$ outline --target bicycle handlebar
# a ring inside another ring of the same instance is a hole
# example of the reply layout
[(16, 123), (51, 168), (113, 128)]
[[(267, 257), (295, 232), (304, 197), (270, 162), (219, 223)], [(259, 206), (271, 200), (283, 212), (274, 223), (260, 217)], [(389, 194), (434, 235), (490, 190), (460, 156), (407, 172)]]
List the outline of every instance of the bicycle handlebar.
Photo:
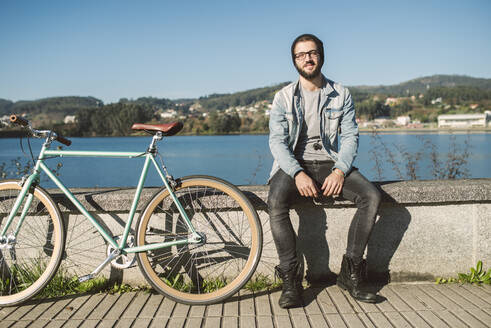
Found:
[(67, 146), (71, 146), (71, 140), (67, 139), (53, 131), (40, 131), (35, 129), (30, 126), (29, 121), (20, 116), (16, 115), (17, 114), (12, 114), (10, 117), (10, 121), (11, 123), (20, 125), (26, 127), (30, 128), (29, 129), (35, 137), (50, 137)]

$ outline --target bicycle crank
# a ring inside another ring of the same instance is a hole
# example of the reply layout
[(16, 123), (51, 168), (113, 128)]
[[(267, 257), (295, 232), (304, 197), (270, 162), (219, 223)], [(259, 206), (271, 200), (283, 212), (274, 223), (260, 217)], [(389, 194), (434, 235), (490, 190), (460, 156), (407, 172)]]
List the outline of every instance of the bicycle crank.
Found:
[[(130, 267), (133, 266), (136, 260), (134, 252), (129, 254), (122, 254), (118, 256), (118, 257), (111, 261), (111, 266), (118, 269), (125, 269)], [(127, 240), (126, 246), (129, 247), (133, 247), (134, 245), (134, 237), (130, 235)], [(107, 248), (107, 255), (109, 256), (115, 249), (112, 245), (108, 245)], [(114, 239), (117, 243), (121, 238), (122, 236), (118, 236)]]

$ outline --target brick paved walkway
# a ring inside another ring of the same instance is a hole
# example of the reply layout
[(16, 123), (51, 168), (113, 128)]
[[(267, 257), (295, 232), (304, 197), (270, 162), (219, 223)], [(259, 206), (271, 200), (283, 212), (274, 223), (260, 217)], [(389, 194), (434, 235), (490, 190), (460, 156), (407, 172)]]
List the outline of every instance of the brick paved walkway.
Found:
[(421, 284), (391, 284), (382, 288), (379, 294), (387, 299), (378, 304), (366, 304), (353, 301), (346, 292), (335, 286), (307, 288), (304, 293), (304, 307), (295, 309), (285, 310), (278, 307), (277, 302), (280, 295), (280, 291), (251, 293), (244, 291), (224, 303), (207, 306), (189, 306), (176, 303), (159, 295), (150, 293), (96, 294), (35, 301), (21, 306), (0, 308), (0, 327), (160, 327), (286, 327), (335, 327), (491, 327), (491, 287), (453, 284), (447, 285)]

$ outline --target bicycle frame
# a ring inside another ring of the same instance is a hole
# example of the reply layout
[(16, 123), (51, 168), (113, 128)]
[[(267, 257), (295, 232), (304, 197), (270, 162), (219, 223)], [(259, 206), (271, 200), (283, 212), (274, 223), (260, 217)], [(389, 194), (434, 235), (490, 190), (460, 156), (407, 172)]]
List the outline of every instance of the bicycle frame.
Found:
[[(175, 195), (167, 177), (155, 160), (156, 150), (154, 146), (156, 140), (160, 140), (155, 135), (148, 152), (143, 153), (139, 152), (85, 151), (53, 150), (49, 149), (51, 141), (47, 141), (43, 143), (40, 155), (35, 164), (32, 174), (28, 176), (23, 185), (20, 193), (16, 201), (4, 227), (1, 232), (0, 236), (4, 236), (24, 199), (27, 194), (27, 199), (14, 234), (16, 236), (31, 204), (33, 196), (31, 191), (31, 186), (36, 185), (39, 180), (40, 173), (44, 172), (58, 187), (77, 208), (92, 224), (102, 236), (114, 249), (124, 253), (134, 253), (147, 251), (182, 244), (201, 242), (201, 237), (195, 230), (190, 220), (178, 199)], [(127, 222), (124, 228), (124, 232), (119, 245), (76, 198), (72, 193), (45, 164), (44, 160), (54, 157), (87, 157), (110, 158), (131, 158), (129, 159), (144, 157), (145, 161), (141, 172), (140, 177), (132, 203)], [(152, 163), (170, 194), (180, 213), (183, 217), (191, 233), (189, 237), (183, 240), (158, 243), (142, 246), (126, 247), (126, 243), (137, 208), (150, 165)], [(155, 149), (155, 151), (150, 151), (150, 149)]]

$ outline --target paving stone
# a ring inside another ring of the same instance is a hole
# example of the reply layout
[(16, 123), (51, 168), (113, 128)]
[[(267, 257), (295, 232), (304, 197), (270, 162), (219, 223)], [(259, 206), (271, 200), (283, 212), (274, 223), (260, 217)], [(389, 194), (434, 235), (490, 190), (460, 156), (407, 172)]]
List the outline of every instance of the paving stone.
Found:
[[(185, 326), (185, 328), (200, 328), (203, 320), (203, 318), (199, 317), (191, 317), (187, 319)], [(163, 327), (165, 326), (161, 326), (159, 327)]]
[(187, 317), (188, 314), (190, 309), (190, 306), (185, 304), (178, 303), (177, 302), (173, 312), (172, 313), (172, 318), (177, 317)]
[(57, 320), (65, 320), (72, 317), (75, 313), (77, 313), (90, 298), (91, 295), (82, 295), (84, 296), (77, 297), (72, 299), (70, 303), (65, 306), (55, 317), (54, 319)]
[(482, 322), (490, 326), (491, 326), (491, 315), (490, 315), (483, 311), (479, 309), (468, 309), (467, 312), (468, 312), (473, 316)]
[(291, 322), (291, 320), (289, 316), (281, 315), (275, 315), (274, 319), (276, 326), (276, 327), (287, 328), (292, 328), (293, 326)]
[(436, 311), (440, 311), (445, 309), (445, 308), (439, 301), (443, 298), (439, 295), (434, 293), (428, 293), (424, 291), (427, 291), (429, 287), (425, 286), (420, 288), (419, 286), (415, 286), (415, 287), (412, 291), (414, 296), (423, 304), (424, 304), (427, 309)]
[(119, 297), (119, 295), (115, 295), (107, 294), (105, 297), (88, 316), (87, 319), (100, 320), (109, 312), (112, 307), (117, 301)]
[(358, 315), (359, 314), (349, 313), (345, 313), (347, 314), (343, 314), (342, 317), (347, 326), (351, 328), (365, 328), (365, 326), (363, 322)]
[(100, 320), (84, 320), (80, 326), (78, 327), (83, 328), (94, 328), (99, 324)]
[(411, 328), (411, 326), (409, 323), (400, 313), (396, 312), (384, 312), (384, 314), (388, 319), (394, 327), (403, 328)]
[(272, 314), (271, 306), (270, 302), (269, 293), (259, 293), (259, 295), (256, 294), (255, 300), (256, 315), (261, 316), (271, 316)]
[(47, 310), (40, 315), (38, 319), (48, 319), (46, 320), (52, 319), (62, 311), (73, 299), (71, 298), (66, 298), (62, 299), (59, 299), (54, 302)]
[(448, 310), (443, 310), (445, 311), (440, 311), (436, 313), (437, 316), (447, 323), (450, 327), (455, 328), (461, 328), (468, 327), (465, 323), (458, 318), (452, 313)]
[(323, 290), (323, 288), (313, 288), (311, 287), (304, 291), (303, 298), (304, 296), (304, 303), (306, 299), (311, 301), (310, 302), (304, 306), (305, 312), (310, 315), (315, 314), (322, 314), (322, 313), (321, 309), (317, 301), (317, 297)]
[[(119, 320), (118, 321), (115, 327), (116, 328), (128, 328), (132, 326), (134, 319), (130, 318), (123, 318)], [(159, 326), (157, 327), (161, 327), (163, 326)]]
[[(256, 317), (257, 323), (257, 327), (260, 328), (274, 328), (274, 325), (272, 316), (258, 316)], [(320, 327), (319, 325), (318, 327)]]
[(173, 301), (168, 298), (164, 298), (159, 307), (155, 315), (156, 318), (169, 318), (174, 309), (175, 305), (176, 307), (176, 302)]
[(308, 319), (305, 313), (301, 314), (292, 314), (291, 317), (294, 327), (310, 327), (310, 324)]
[(135, 293), (123, 293), (117, 300), (116, 302), (104, 318), (109, 320), (113, 319), (117, 320), (121, 318), (122, 314), (127, 308), (130, 303), (136, 295)]
[(28, 311), (22, 318), (22, 320), (29, 320), (33, 321), (35, 320), (52, 305), (53, 305), (53, 302), (47, 301), (48, 302), (43, 302), (39, 303), (33, 308)]
[(468, 312), (464, 310), (460, 309), (451, 312), (462, 321), (469, 326), (473, 328), (488, 327), (490, 327), (483, 323)]
[(165, 317), (155, 317), (157, 318), (153, 318), (150, 327), (153, 328), (159, 328), (166, 327), (167, 323), (170, 319), (171, 318)]
[(11, 323), (12, 324), (7, 327), (9, 328), (22, 328), (26, 327), (32, 323), (32, 321), (25, 320), (21, 320), (19, 321), (15, 321)]
[(398, 285), (390, 287), (392, 291), (399, 296), (399, 298), (405, 302), (410, 307), (410, 311), (416, 310), (426, 310), (430, 309), (428, 305), (420, 301), (415, 294), (415, 288), (418, 288), (414, 285)]
[(373, 323), (368, 316), (364, 313), (357, 313), (357, 315), (367, 328), (376, 328)]
[(327, 291), (332, 300), (336, 307), (339, 313), (355, 313), (355, 311), (350, 303), (345, 296), (340, 288), (336, 286), (332, 286), (328, 288), (327, 287)]
[(66, 322), (65, 320), (50, 320), (46, 326), (45, 328), (59, 328), (63, 326)]
[(325, 316), (328, 323), (331, 327), (341, 328), (346, 327), (347, 327), (341, 315), (339, 314), (326, 314)]
[(72, 319), (67, 321), (66, 321), (64, 326), (62, 327), (65, 328), (76, 328), (82, 325), (83, 321), (82, 319)]
[[(255, 318), (254, 316), (242, 316), (242, 314), (239, 318), (239, 323), (241, 328), (254, 328), (256, 327), (256, 323)], [(223, 325), (223, 327), (228, 327), (225, 325)]]
[[(149, 327), (151, 322), (151, 319), (145, 318), (136, 318), (134, 321), (132, 326), (131, 327), (139, 328), (142, 327)], [(178, 327), (183, 327), (181, 326), (180, 326)]]
[(33, 320), (31, 324), (28, 326), (31, 328), (43, 328), (47, 326), (49, 322), (49, 320), (43, 319), (35, 319), (37, 320)]
[(255, 314), (254, 302), (253, 293), (249, 291), (244, 290), (240, 290), (240, 311), (239, 309), (241, 317), (242, 316), (244, 315), (249, 316), (254, 316)]
[(223, 315), (226, 316), (235, 316), (237, 317), (239, 313), (239, 303), (238, 298), (233, 299), (235, 300), (225, 302), (223, 308)]
[[(432, 286), (427, 286), (423, 289), (426, 294), (431, 296), (441, 304), (444, 308), (444, 309), (448, 309), (455, 310), (460, 308), (460, 306), (450, 298), (443, 294)], [(429, 306), (428, 309), (430, 309)]]
[(418, 314), (428, 323), (433, 327), (440, 327), (444, 328), (445, 327), (449, 327), (446, 323), (436, 316), (433, 312), (429, 311), (418, 311)]
[(239, 327), (239, 318), (236, 316), (224, 316), (222, 319), (222, 327), (228, 327), (232, 328), (235, 327)]
[(270, 294), (271, 299), (271, 303), (273, 314), (276, 316), (281, 316), (285, 315), (288, 316), (289, 314), (288, 310), (282, 308), (278, 305), (278, 301), (281, 295), (281, 291), (276, 291)]
[(13, 312), (17, 310), (18, 307), (13, 306), (11, 307), (0, 307), (0, 320), (4, 320), (5, 318)]
[(394, 307), (397, 311), (410, 311), (412, 310), (407, 303), (403, 301), (399, 295), (393, 291), (390, 287), (387, 286), (381, 290), (380, 294), (388, 299), (387, 300), (387, 301), (383, 303), (387, 303)]
[(477, 309), (478, 307), (474, 304), (470, 302), (460, 295), (458, 294), (454, 291), (450, 289), (448, 285), (435, 285), (430, 288), (438, 291), (453, 302), (457, 304), (460, 308), (467, 309)]
[[(166, 328), (181, 328), (183, 327), (186, 320), (186, 317), (171, 317), (167, 323)], [(147, 327), (145, 326), (141, 326), (142, 327)], [(140, 327), (140, 326), (136, 326), (136, 327)]]
[(491, 308), (491, 296), (484, 288), (476, 286), (470, 285), (464, 284), (466, 285), (462, 285), (462, 287), (478, 297), (482, 299), (481, 300), (487, 303), (489, 308), (490, 306)]
[(89, 315), (101, 301), (105, 298), (106, 294), (97, 294), (95, 295), (91, 295), (87, 301), (75, 312), (71, 318), (72, 319), (80, 319), (82, 320), (88, 317)]
[(150, 294), (144, 293), (138, 293), (137, 292), (136, 297), (134, 297), (132, 301), (127, 308), (122, 314), (122, 318), (137, 318), (141, 310), (144, 306), (150, 296)]
[[(378, 312), (373, 312), (371, 313), (367, 313), (367, 315), (376, 327), (390, 327), (392, 326), (390, 322), (382, 313)], [(351, 327), (350, 325), (347, 326)]]
[(208, 305), (207, 307), (207, 311), (205, 312), (207, 317), (221, 317), (223, 312), (223, 303), (219, 303), (217, 304)]
[(102, 320), (97, 327), (98, 328), (110, 328), (114, 327), (117, 321), (112, 319), (109, 320), (105, 319), (107, 320)]
[(486, 302), (481, 298), (472, 293), (461, 285), (459, 284), (449, 284), (448, 288), (453, 291), (460, 296), (464, 298), (468, 301), (480, 308), (490, 307), (491, 309), (491, 305)]
[(324, 314), (333, 314), (338, 313), (336, 307), (333, 302), (326, 290), (322, 290), (317, 296), (317, 302), (321, 310)]
[(188, 316), (191, 317), (197, 317), (201, 318), (204, 317), (205, 309), (206, 311), (206, 306), (202, 305), (194, 305), (192, 306), (191, 307)]
[(401, 312), (401, 315), (405, 317), (411, 324), (414, 328), (432, 328), (416, 313), (418, 312)]
[(159, 294), (151, 294), (145, 305), (141, 311), (138, 316), (140, 318), (153, 318), (160, 305), (160, 304), (163, 300), (163, 296)]
[(220, 327), (221, 317), (206, 317), (204, 324), (204, 328), (215, 328)]
[(322, 314), (310, 314), (307, 316), (311, 319), (310, 320), (312, 327), (319, 328), (328, 328), (328, 326), (327, 322)]
[(14, 321), (21, 320), (30, 310), (34, 308), (37, 304), (31, 304), (29, 305), (23, 305), (19, 306), (16, 310), (12, 312), (7, 316), (6, 316), (4, 320), (9, 321), (13, 320)]

